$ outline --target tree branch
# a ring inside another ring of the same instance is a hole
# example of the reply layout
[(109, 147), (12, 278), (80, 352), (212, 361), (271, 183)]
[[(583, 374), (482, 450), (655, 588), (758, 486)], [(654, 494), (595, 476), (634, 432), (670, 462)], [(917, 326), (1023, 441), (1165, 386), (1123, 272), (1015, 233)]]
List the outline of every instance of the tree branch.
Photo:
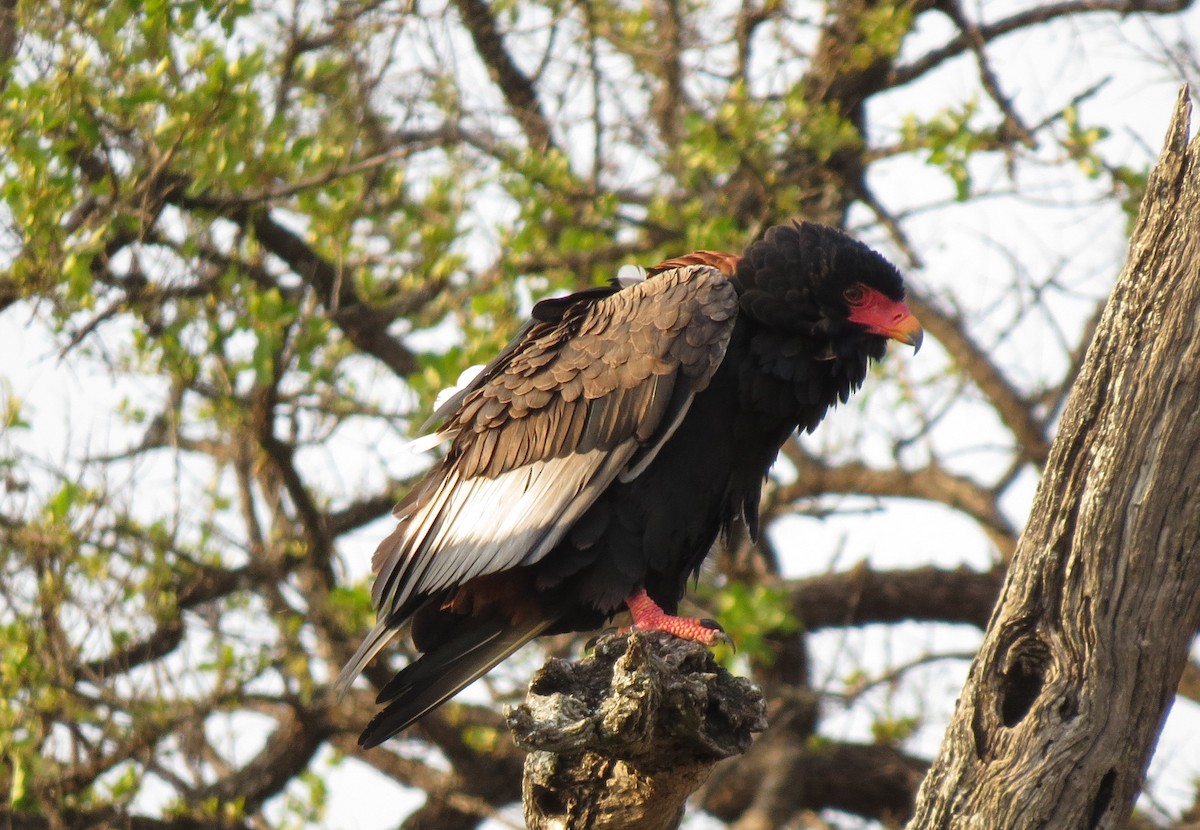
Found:
[(325, 516), (315, 502), (295, 463), (295, 448), (278, 437), (275, 433), (278, 399), (278, 370), (271, 385), (259, 387), (255, 392), (251, 415), (258, 443), (271, 462), (286, 492), (291, 499), (308, 542), (307, 556), (310, 562), (332, 579), (328, 566), (332, 553), (332, 539), (325, 524)]
[(164, 616), (153, 631), (143, 639), (113, 654), (75, 666), (72, 670), (74, 682), (98, 682), (169, 654), (182, 642), (184, 631), (182, 613), (252, 584), (253, 577), (247, 568), (227, 569), (191, 563), (186, 570), (180, 566), (177, 579), (180, 585), (176, 592), (173, 613)]
[(786, 730), (779, 730), (775, 726), (759, 740), (745, 757), (720, 765), (702, 791), (700, 805), (704, 810), (739, 830), (768, 830), (793, 825), (794, 816), (806, 810), (837, 809), (890, 824), (909, 815), (914, 794), (928, 767), (926, 762), (905, 754), (893, 746), (809, 741)]
[(227, 777), (197, 791), (192, 796), (193, 803), (200, 803), (212, 797), (220, 801), (241, 803), (248, 814), (256, 813), (265, 801), (279, 792), (307, 767), (322, 744), (331, 734), (331, 729), (320, 709), (314, 708), (302, 712), (292, 711), (283, 717), (257, 756)]
[(963, 568), (947, 570), (930, 566), (907, 570), (877, 571), (862, 565), (851, 570), (785, 582), (783, 588), (790, 593), (793, 612), (807, 631), (836, 627), (915, 620), (972, 624), (982, 629), (990, 618), (1003, 578), (1002, 571), (982, 573)]
[(454, 0), (464, 23), (470, 33), (480, 56), (485, 63), (490, 75), (503, 94), (511, 112), (519, 123), (535, 153), (544, 153), (554, 145), (548, 120), (543, 112), (533, 83), (517, 66), (506, 49), (492, 13), (485, 0)]
[(273, 219), (264, 205), (247, 206), (237, 197), (225, 198), (211, 195), (191, 196), (186, 193), (188, 178), (182, 175), (173, 175), (157, 183), (155, 198), (187, 210), (213, 213), (235, 223), (244, 230), (252, 230), (256, 238), (268, 251), (281, 259), (300, 279), (314, 290), (318, 300), (330, 313), (332, 319), (355, 346), (384, 363), (398, 376), (409, 375), (418, 369), (416, 357), (403, 343), (388, 333), (388, 328), (396, 317), (396, 309), (376, 308), (366, 303), (359, 295), (352, 278), (322, 256), (298, 235)]
[(916, 470), (874, 468), (859, 462), (831, 465), (809, 453), (796, 441), (789, 441), (784, 448), (785, 455), (796, 465), (800, 475), (796, 482), (776, 489), (771, 495), (778, 504), (790, 504), (799, 499), (814, 497), (829, 493), (857, 494), (882, 497), (917, 498), (946, 505), (969, 516), (978, 522), (1006, 561), (1011, 554), (1018, 533), (999, 508), (996, 493), (967, 478), (953, 474), (934, 463)]
[(1045, 426), (1034, 414), (1032, 404), (1012, 385), (982, 348), (968, 335), (961, 320), (940, 308), (921, 293), (910, 288), (906, 301), (927, 332), (941, 342), (958, 366), (987, 398), (1016, 441), (1023, 456), (1036, 465), (1043, 466), (1049, 449)]
[(718, 760), (746, 752), (753, 734), (766, 728), (765, 707), (761, 694), (748, 681), (734, 677), (717, 665), (706, 646), (660, 634), (602, 638), (592, 655), (574, 664), (553, 658), (534, 676), (526, 703), (509, 713), (507, 721), (519, 746), (531, 751), (525, 765), (524, 798), (526, 821), (532, 830), (564, 826), (579, 830), (636, 827), (646, 830), (664, 830), (678, 826), (686, 798), (702, 783)]
[(354, 530), (390, 513), (400, 499), (397, 493), (405, 490), (405, 483), (397, 481), (389, 481), (387, 488), (383, 493), (365, 497), (326, 514), (325, 521), (330, 537), (335, 538)]
[(1105, 12), (1127, 15), (1140, 12), (1165, 15), (1180, 12), (1191, 7), (1193, 0), (1080, 0), (1076, 2), (1062, 2), (1036, 6), (989, 24), (976, 26), (974, 32), (963, 31), (938, 49), (931, 50), (917, 60), (909, 64), (894, 66), (888, 75), (886, 87), (891, 88), (908, 84), (947, 61), (973, 48), (980, 43), (986, 44), (1005, 35), (1062, 18), (1068, 18), (1090, 13)]
[(126, 813), (111, 807), (102, 807), (92, 810), (67, 809), (48, 813), (40, 813), (0, 808), (0, 825), (9, 830), (95, 830), (99, 828), (121, 828), (125, 830), (248, 830), (250, 825), (223, 817), (207, 819), (176, 815), (161, 819)]
[(9, 63), (15, 54), (19, 36), (16, 9), (18, 0), (0, 0), (0, 93), (6, 88), (10, 68)]
[(322, 304), (329, 309), (334, 320), (356, 346), (380, 360), (399, 376), (410, 374), (417, 370), (417, 361), (412, 352), (399, 341), (388, 334), (387, 329), (395, 317), (389, 311), (373, 308), (362, 301), (351, 279), (318, 254), (298, 236), (272, 219), (266, 210), (257, 209), (249, 212), (236, 211), (228, 218), (253, 228), (256, 237), (269, 251), (282, 259), (301, 279), (313, 286)]

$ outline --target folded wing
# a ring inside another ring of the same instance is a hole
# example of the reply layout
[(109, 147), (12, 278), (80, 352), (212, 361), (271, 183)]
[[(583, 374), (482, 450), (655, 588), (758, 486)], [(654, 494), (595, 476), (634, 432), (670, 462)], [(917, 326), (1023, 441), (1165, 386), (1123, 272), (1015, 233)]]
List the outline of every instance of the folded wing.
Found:
[(628, 480), (644, 469), (681, 421), (695, 395), (707, 385), (725, 353), (737, 314), (737, 298), (733, 287), (719, 271), (707, 265), (685, 265), (623, 289), (598, 289), (542, 303), (534, 310), (534, 319), (470, 384), (447, 402), (437, 414), (446, 419), (438, 432), (450, 443), (447, 454), (395, 509), (399, 526), (375, 551), (373, 599), (379, 621), (337, 681), (343, 690), (400, 626), (423, 604), (478, 577), (533, 564), (547, 555), (576, 520), (618, 476)]

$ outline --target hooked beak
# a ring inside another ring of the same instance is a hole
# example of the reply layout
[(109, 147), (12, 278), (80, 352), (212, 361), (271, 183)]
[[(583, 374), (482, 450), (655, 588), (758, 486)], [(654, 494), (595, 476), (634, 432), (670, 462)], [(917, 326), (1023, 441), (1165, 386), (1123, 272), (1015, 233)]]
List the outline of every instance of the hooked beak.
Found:
[(890, 338), (914, 347), (914, 355), (919, 351), (923, 341), (924, 332), (917, 319), (908, 311), (906, 307), (900, 304), (905, 311), (898, 324), (888, 330), (881, 332)]
[(923, 341), (923, 331), (918, 321), (909, 310), (903, 301), (892, 301), (873, 291), (867, 301), (852, 309), (849, 315), (850, 320), (862, 326), (868, 331), (912, 346), (915, 354), (919, 350)]

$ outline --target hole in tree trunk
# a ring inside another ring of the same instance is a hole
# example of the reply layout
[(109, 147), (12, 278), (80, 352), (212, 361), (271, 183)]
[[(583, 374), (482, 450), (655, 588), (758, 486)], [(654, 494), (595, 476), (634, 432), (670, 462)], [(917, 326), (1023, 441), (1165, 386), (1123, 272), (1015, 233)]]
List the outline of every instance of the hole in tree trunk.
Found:
[(1116, 770), (1110, 768), (1100, 781), (1092, 807), (1090, 821), (1088, 825), (1089, 830), (1095, 830), (1104, 814), (1112, 799), (1116, 776)]
[(559, 798), (558, 794), (543, 786), (536, 785), (532, 786), (532, 797), (540, 813), (546, 816), (564, 815), (566, 811), (565, 806)]
[(1013, 727), (1025, 717), (1042, 690), (1045, 678), (1047, 654), (1043, 645), (1035, 640), (1021, 644), (1025, 647), (1022, 652), (1015, 656), (1003, 678), (1001, 693), (1000, 711), (1002, 723), (1007, 727)]

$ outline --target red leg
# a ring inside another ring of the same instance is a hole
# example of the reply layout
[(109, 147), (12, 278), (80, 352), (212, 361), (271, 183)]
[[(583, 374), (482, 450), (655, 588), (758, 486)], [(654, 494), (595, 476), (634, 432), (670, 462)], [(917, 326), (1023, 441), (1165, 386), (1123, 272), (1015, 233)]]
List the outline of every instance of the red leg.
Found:
[(720, 642), (730, 642), (720, 627), (715, 621), (669, 615), (648, 596), (645, 590), (641, 589), (625, 601), (633, 617), (633, 627), (641, 632), (662, 631), (683, 639), (697, 641), (710, 646)]

